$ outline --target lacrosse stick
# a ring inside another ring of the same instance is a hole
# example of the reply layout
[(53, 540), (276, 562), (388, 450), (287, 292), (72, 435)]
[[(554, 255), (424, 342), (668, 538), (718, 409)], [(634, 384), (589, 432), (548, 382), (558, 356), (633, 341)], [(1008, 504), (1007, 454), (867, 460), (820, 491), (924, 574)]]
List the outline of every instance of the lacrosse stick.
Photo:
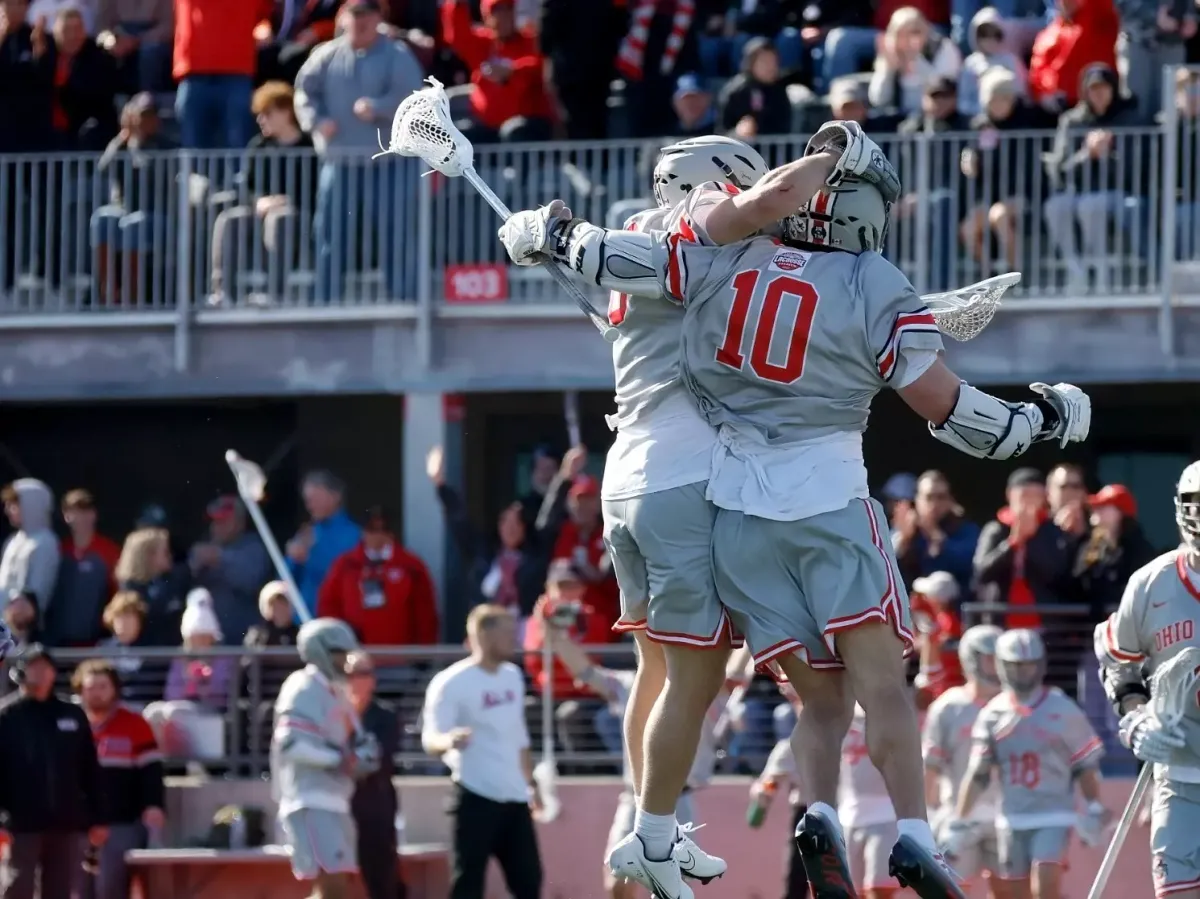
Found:
[[(1167, 729), (1176, 729), (1187, 713), (1197, 702), (1197, 689), (1200, 684), (1200, 648), (1188, 647), (1160, 667), (1151, 678), (1151, 715)], [(1138, 814), (1153, 779), (1154, 764), (1146, 763), (1139, 774), (1088, 895), (1088, 899), (1100, 899), (1111, 875), (1124, 842)]]
[[(426, 79), (430, 86), (416, 91), (401, 103), (393, 118), (389, 146), (385, 148), (380, 137), (380, 153), (373, 157), (390, 154), (420, 158), (433, 169), (448, 177), (464, 177), (503, 220), (511, 218), (511, 212), (473, 167), (473, 144), (454, 126), (443, 84), (433, 77)], [(614, 342), (620, 335), (595, 309), (582, 291), (554, 261), (544, 263), (555, 281), (587, 316), (608, 342)]]
[[(259, 506), (265, 494), (266, 476), (261, 467), (252, 461), (243, 458), (235, 450), (229, 449), (225, 455), (225, 459), (235, 479), (239, 495), (272, 562), (278, 576), (287, 587), (287, 598), (295, 613), (302, 623), (308, 622), (313, 617), (304, 603), (299, 589)], [(364, 739), (365, 735), (360, 718), (353, 714), (351, 718), (357, 739)]]
[(984, 330), (993, 318), (1006, 291), (1019, 283), (1022, 277), (1020, 273), (1009, 273), (990, 278), (955, 290), (925, 295), (921, 297), (932, 314), (940, 331), (957, 341), (964, 342), (972, 339)]
[(574, 391), (566, 391), (564, 395), (564, 416), (570, 447), (576, 447), (582, 444), (579, 412), (578, 393)]
[[(547, 680), (542, 691), (542, 715), (543, 723), (542, 758), (534, 768), (533, 775), (542, 805), (541, 810), (534, 816), (539, 823), (550, 823), (556, 820), (561, 810), (561, 804), (557, 792), (557, 773), (554, 743), (555, 723), (552, 684), (555, 662), (553, 648), (549, 639), (543, 639), (542, 654), (542, 669)], [(543, 627), (548, 627), (548, 623), (543, 623)]]

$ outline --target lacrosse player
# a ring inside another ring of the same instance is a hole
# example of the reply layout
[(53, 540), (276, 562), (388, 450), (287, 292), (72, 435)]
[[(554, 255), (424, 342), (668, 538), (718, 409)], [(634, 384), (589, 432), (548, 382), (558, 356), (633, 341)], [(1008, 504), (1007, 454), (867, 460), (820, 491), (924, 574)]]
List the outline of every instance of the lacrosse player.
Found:
[[(934, 820), (945, 822), (953, 817), (956, 796), (971, 757), (971, 736), (976, 719), (986, 704), (999, 693), (1000, 685), (995, 666), (995, 644), (1003, 630), (993, 625), (976, 625), (963, 633), (958, 643), (958, 655), (966, 683), (946, 690), (931, 703), (923, 727), (923, 753), (925, 761), (927, 803), (937, 811), (930, 814)], [(998, 809), (998, 794), (993, 783), (975, 803), (969, 821), (971, 828), (969, 835), (961, 839), (955, 857), (948, 859), (964, 882), (964, 888), (980, 874), (988, 880), (988, 895), (996, 896), (990, 880), (998, 868), (994, 820)]]
[[(1010, 404), (963, 383), (944, 363), (937, 323), (905, 277), (879, 254), (900, 180), (880, 149), (854, 123), (832, 122), (810, 140), (804, 158), (774, 170), (748, 191), (734, 193), (721, 184), (700, 185), (688, 195), (679, 227), (667, 237), (611, 233), (550, 207), (515, 214), (500, 234), (514, 261), (559, 260), (584, 280), (616, 288), (615, 272), (628, 293), (656, 292), (685, 307), (680, 376), (720, 439), (706, 493), (719, 509), (713, 528), (713, 558), (718, 594), (761, 665), (777, 661), (804, 703), (794, 741), (802, 781), (814, 800), (796, 833), (818, 895), (852, 896), (835, 808), (840, 749), (857, 697), (866, 712), (868, 747), (887, 784), (899, 821), (891, 868), (926, 899), (963, 896), (937, 848), (925, 812), (919, 729), (905, 677), (904, 651), (912, 646), (907, 599), (888, 540), (882, 508), (869, 497), (861, 444), (871, 400), (882, 388), (891, 387), (928, 422), (934, 438), (977, 458), (1005, 459), (1019, 455), (1037, 440), (1083, 441), (1090, 426), (1090, 400), (1075, 386), (1035, 384), (1032, 401)], [(777, 227), (783, 239), (753, 236)]]
[[(638, 647), (638, 670), (625, 711), (625, 739), (638, 803), (634, 825), (608, 852), (608, 866), (618, 877), (635, 879), (664, 899), (689, 899), (692, 893), (681, 877), (708, 880), (725, 872), (725, 861), (707, 854), (679, 832), (675, 809), (694, 762), (707, 714), (725, 679), (725, 652), (734, 643), (728, 617), (717, 598), (711, 568), (711, 529), (715, 511), (704, 495), (716, 433), (696, 409), (678, 379), (682, 310), (656, 292), (643, 289), (644, 297), (614, 291), (609, 302), (608, 320), (621, 334), (613, 345), (617, 411), (607, 421), (618, 432), (606, 461), (602, 491), (605, 535), (621, 590), (622, 615), (615, 629), (633, 633)], [(628, 232), (672, 232), (681, 224), (680, 204), (694, 185), (716, 180), (732, 191), (751, 187), (768, 169), (760, 154), (740, 141), (716, 136), (690, 139), (662, 149), (652, 177), (657, 208), (630, 218)], [(561, 217), (570, 221), (570, 212), (557, 201), (542, 215), (531, 213), (534, 228)], [(500, 229), (504, 242), (530, 240), (519, 223)], [(600, 286), (631, 286), (596, 272), (593, 281)], [(516, 262), (538, 261), (515, 254)]]
[(360, 647), (348, 625), (336, 619), (318, 618), (301, 625), (296, 644), (305, 667), (287, 677), (276, 703), (270, 763), (272, 784), (278, 803), (278, 819), (291, 854), (292, 869), (298, 880), (312, 881), (314, 899), (340, 899), (348, 893), (350, 875), (357, 871), (356, 832), (349, 808), (355, 780), (376, 771), (381, 761), (378, 745), (370, 734), (357, 735), (356, 716), (345, 689), (345, 656)]
[(1156, 700), (1174, 704), (1183, 719), (1177, 724), (1163, 723), (1148, 704), (1147, 672), (1158, 673), (1174, 658), (1200, 650), (1200, 461), (1187, 465), (1179, 480), (1175, 498), (1176, 518), (1182, 545), (1138, 570), (1129, 581), (1117, 611), (1095, 630), (1095, 643), (1106, 691), (1121, 718), (1119, 732), (1121, 741), (1142, 761), (1155, 764), (1151, 821), (1151, 844), (1156, 895), (1179, 899), (1200, 899), (1200, 710), (1195, 667), (1185, 679), (1155, 680)]
[(897, 838), (896, 816), (883, 779), (870, 759), (866, 741), (866, 727), (863, 709), (856, 705), (850, 727), (843, 742), (841, 757), (838, 802), (839, 821), (845, 830), (849, 865), (852, 881), (863, 899), (890, 899), (898, 891), (889, 871), (889, 853)]
[[(1043, 686), (1047, 658), (1042, 640), (1034, 630), (1018, 629), (1002, 633), (995, 645), (995, 666), (1003, 690), (982, 709), (973, 725), (971, 758), (958, 794), (954, 818), (945, 825), (943, 843), (947, 856), (958, 857), (975, 838), (976, 826), (972, 819), (977, 804), (991, 782), (993, 769), (999, 769), (1000, 798), (997, 825), (998, 875), (1003, 881), (1020, 883), (1013, 895), (1031, 895), (1036, 899), (1061, 899), (1061, 876), (1072, 827), (1087, 845), (1098, 844), (1109, 816), (1099, 797), (1099, 761), (1105, 750), (1080, 707), (1056, 687)], [(1076, 782), (1087, 805), (1083, 815), (1076, 814), (1075, 788)]]

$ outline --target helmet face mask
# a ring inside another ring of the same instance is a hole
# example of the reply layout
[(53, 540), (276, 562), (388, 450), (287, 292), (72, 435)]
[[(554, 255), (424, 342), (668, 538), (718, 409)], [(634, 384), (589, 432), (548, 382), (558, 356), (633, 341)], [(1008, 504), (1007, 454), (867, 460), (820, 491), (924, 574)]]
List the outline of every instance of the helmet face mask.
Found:
[(1021, 698), (1026, 698), (1041, 686), (1045, 677), (1046, 659), (1044, 644), (1040, 636), (1034, 631), (1026, 629), (1018, 629), (1005, 632), (996, 642), (996, 668), (999, 679), (1005, 690)]
[(756, 150), (736, 139), (714, 135), (685, 140), (661, 149), (653, 174), (653, 188), (655, 201), (660, 208), (672, 208), (680, 203), (692, 189), (704, 183), (714, 181), (730, 185), (745, 190), (754, 185), (767, 171), (766, 162)]
[(311, 665), (330, 680), (340, 680), (345, 678), (346, 655), (360, 649), (356, 636), (346, 623), (332, 618), (318, 618), (301, 625), (297, 638), (297, 647), (301, 660), (307, 665)]
[(995, 657), (996, 642), (1004, 631), (995, 625), (976, 625), (966, 630), (960, 639), (958, 653), (961, 666), (968, 679), (989, 687), (999, 687), (1000, 683), (996, 670)]
[(1177, 486), (1175, 501), (1176, 520), (1182, 542), (1193, 552), (1200, 552), (1200, 462), (1193, 462), (1183, 472)]
[(795, 213), (782, 220), (781, 225), (784, 239), (807, 249), (826, 250), (841, 250), (857, 254), (869, 251), (881, 252), (887, 237), (891, 206), (873, 185), (853, 179), (845, 179), (838, 187), (824, 188), (808, 201)]

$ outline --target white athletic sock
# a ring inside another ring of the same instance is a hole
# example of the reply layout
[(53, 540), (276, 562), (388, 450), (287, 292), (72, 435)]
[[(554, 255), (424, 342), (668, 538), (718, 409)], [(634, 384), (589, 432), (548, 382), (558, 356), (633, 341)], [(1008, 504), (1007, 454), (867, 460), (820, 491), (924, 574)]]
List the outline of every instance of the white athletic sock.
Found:
[(928, 821), (921, 819), (902, 819), (897, 822), (897, 829), (899, 836), (907, 835), (935, 854), (939, 852), (934, 836)]
[(677, 833), (677, 822), (674, 815), (652, 815), (638, 809), (635, 816), (634, 833), (641, 839), (648, 860), (663, 861), (670, 857)]

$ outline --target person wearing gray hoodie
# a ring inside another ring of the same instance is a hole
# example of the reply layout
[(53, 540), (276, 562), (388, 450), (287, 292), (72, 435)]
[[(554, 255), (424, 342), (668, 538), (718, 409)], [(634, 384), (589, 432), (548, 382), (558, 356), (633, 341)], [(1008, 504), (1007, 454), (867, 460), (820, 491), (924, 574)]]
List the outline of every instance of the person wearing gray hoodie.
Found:
[(972, 18), (968, 36), (972, 52), (965, 58), (959, 78), (958, 103), (960, 112), (967, 117), (978, 115), (982, 110), (979, 87), (982, 76), (990, 69), (998, 67), (1009, 71), (1015, 76), (1019, 97), (1025, 97), (1028, 75), (1027, 68), (1019, 57), (1008, 49), (1009, 44), (1006, 23), (997, 10), (990, 5), (982, 9)]
[(34, 478), (23, 478), (14, 481), (0, 492), (6, 517), (15, 532), (7, 539), (0, 554), (0, 610), (14, 596), (23, 592), (36, 595), (40, 620), (45, 620), (57, 578), (60, 558), (59, 541), (51, 527), (51, 518), (54, 505), (53, 494), (46, 484)]

